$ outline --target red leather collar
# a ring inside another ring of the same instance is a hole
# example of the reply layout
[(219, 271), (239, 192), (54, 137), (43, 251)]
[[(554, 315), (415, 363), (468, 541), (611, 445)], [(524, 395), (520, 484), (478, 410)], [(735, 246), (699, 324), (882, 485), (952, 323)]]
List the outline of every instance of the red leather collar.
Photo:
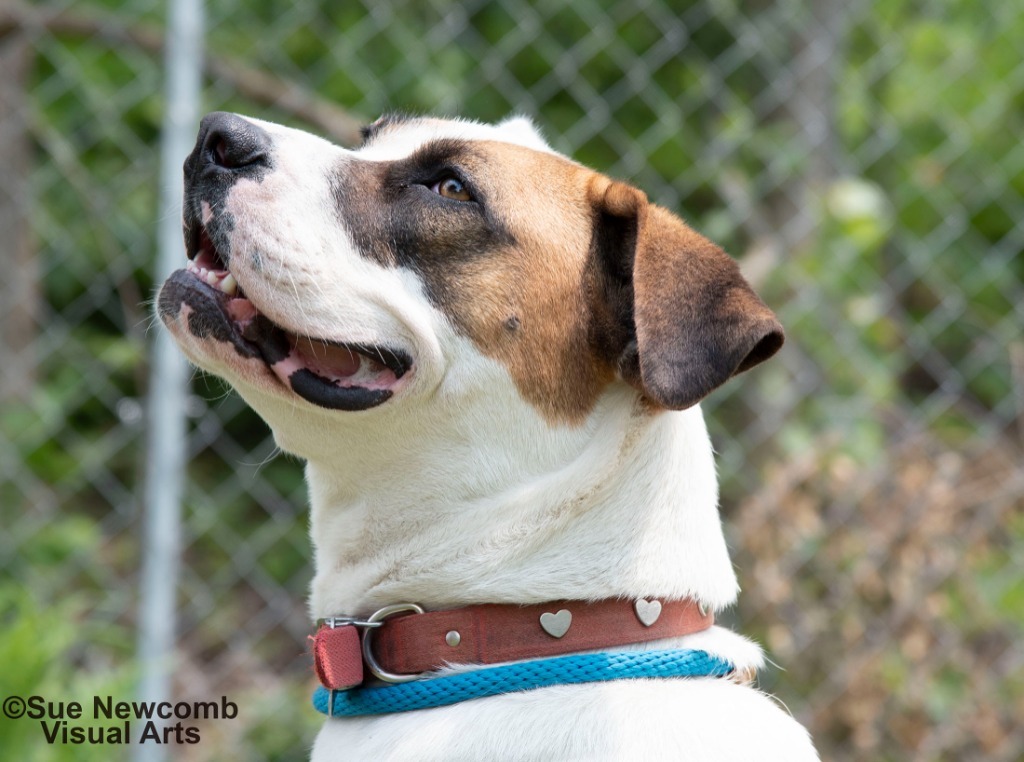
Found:
[(343, 690), (363, 684), (365, 668), (381, 679), (394, 682), (414, 679), (452, 663), (488, 664), (548, 657), (681, 636), (711, 628), (715, 617), (691, 598), (677, 601), (604, 599), (597, 601), (557, 601), (535, 605), (483, 604), (455, 609), (418, 613), (420, 607), (407, 604), (386, 607), (364, 620), (341, 616), (326, 620), (312, 639), (316, 673), (322, 684), (331, 690)]

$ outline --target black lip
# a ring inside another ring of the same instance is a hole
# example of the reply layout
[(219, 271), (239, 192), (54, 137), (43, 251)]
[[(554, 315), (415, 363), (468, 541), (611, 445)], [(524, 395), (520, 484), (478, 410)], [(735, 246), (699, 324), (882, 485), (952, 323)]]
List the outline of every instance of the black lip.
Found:
[(239, 355), (245, 358), (265, 357), (261, 343), (253, 339), (261, 339), (270, 346), (269, 337), (256, 335), (244, 336), (226, 311), (227, 295), (202, 281), (187, 270), (182, 269), (174, 272), (163, 285), (158, 296), (158, 311), (164, 322), (171, 322), (177, 318), (183, 305), (188, 305), (191, 309), (188, 319), (188, 331), (203, 341), (211, 338), (231, 344)]
[(199, 252), (201, 245), (201, 241), (202, 227), (198, 220), (190, 219), (185, 222), (185, 236), (186, 256), (190, 261), (195, 259)]
[(393, 392), (387, 389), (371, 389), (355, 386), (351, 387), (339, 386), (315, 373), (306, 367), (293, 373), (288, 380), (294, 392), (311, 403), (327, 408), (349, 411), (364, 410), (381, 404), (392, 396)]

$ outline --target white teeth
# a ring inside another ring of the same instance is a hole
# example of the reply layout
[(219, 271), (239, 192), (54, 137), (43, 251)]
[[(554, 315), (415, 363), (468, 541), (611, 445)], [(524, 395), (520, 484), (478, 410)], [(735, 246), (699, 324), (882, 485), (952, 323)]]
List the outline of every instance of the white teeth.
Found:
[(220, 290), (230, 296), (235, 296), (238, 292), (238, 285), (236, 280), (230, 273), (225, 270), (211, 270), (198, 266), (194, 261), (189, 260), (186, 265), (186, 269), (194, 274), (201, 280), (211, 286)]

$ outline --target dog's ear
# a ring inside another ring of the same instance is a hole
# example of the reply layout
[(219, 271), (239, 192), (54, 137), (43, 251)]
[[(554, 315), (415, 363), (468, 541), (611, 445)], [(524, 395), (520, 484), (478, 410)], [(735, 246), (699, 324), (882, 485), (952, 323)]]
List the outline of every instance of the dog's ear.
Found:
[(682, 410), (695, 404), (730, 378), (773, 356), (785, 340), (781, 324), (747, 284), (735, 262), (716, 245), (687, 226), (682, 220), (648, 201), (645, 194), (632, 186), (598, 177), (590, 187), (590, 201), (594, 205), (595, 223), (591, 252), (598, 275), (592, 337), (599, 352), (616, 365), (621, 376), (661, 407)]

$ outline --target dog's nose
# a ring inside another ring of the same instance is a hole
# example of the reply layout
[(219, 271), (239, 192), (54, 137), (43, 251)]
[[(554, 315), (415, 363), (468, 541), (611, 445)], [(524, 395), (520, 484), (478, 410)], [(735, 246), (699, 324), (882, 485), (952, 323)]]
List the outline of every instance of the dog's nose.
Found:
[(225, 112), (212, 112), (202, 119), (195, 148), (186, 161), (184, 169), (187, 177), (204, 170), (237, 172), (243, 170), (270, 166), (271, 137), (265, 130), (241, 116)]

